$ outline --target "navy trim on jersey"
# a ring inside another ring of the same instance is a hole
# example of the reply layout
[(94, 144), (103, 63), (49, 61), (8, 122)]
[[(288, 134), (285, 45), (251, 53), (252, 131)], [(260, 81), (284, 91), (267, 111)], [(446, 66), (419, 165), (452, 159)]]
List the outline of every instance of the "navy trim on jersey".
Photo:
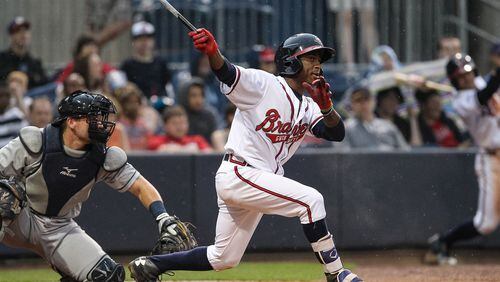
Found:
[(322, 119), (312, 128), (312, 132), (317, 138), (322, 138), (329, 141), (334, 141), (339, 142), (343, 140), (345, 136), (345, 127), (343, 122), (341, 119), (339, 122), (336, 126), (332, 127), (329, 127), (325, 124), (323, 119)]

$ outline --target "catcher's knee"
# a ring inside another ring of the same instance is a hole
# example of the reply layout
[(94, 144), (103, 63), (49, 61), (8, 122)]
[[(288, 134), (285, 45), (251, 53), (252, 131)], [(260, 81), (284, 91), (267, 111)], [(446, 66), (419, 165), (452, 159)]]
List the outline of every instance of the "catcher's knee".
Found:
[(87, 280), (95, 282), (121, 282), (125, 281), (125, 271), (122, 265), (117, 263), (113, 260), (107, 255), (104, 255), (99, 261), (90, 271), (87, 275)]

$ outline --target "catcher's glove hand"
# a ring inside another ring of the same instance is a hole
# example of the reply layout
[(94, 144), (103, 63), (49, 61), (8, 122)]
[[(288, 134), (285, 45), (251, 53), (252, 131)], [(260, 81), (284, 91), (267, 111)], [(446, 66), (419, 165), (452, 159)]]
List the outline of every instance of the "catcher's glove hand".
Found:
[(183, 251), (189, 250), (198, 246), (197, 242), (189, 227), (192, 226), (191, 224), (182, 222), (175, 216), (170, 216), (167, 214), (161, 214), (157, 219), (160, 231), (160, 236), (152, 251), (152, 255), (166, 254)]

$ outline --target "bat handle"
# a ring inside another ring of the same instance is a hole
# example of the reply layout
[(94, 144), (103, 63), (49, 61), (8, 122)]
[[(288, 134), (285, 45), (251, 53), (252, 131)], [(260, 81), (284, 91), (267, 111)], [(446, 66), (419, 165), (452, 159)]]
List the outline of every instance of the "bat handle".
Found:
[(196, 31), (197, 29), (194, 25), (185, 18), (182, 14), (178, 14), (178, 16), (181, 21), (186, 27), (192, 31)]

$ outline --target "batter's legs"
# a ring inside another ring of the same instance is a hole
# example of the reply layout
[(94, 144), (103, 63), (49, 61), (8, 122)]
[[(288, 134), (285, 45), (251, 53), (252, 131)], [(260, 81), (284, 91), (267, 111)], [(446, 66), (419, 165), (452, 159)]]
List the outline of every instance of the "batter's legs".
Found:
[(319, 192), (314, 189), (282, 176), (269, 173), (246, 167), (228, 166), (226, 171), (222, 165), (216, 178), (216, 186), (219, 199), (219, 213), (217, 221), (215, 244), (207, 247), (200, 247), (190, 251), (171, 254), (138, 258), (129, 264), (133, 275), (137, 281), (148, 281), (153, 280), (161, 273), (172, 270), (221, 270), (235, 267), (240, 261), (253, 233), (263, 214), (275, 214), (290, 217), (299, 217), (305, 233), (318, 259), (323, 265), (329, 281), (342, 281), (347, 277), (353, 281), (361, 281), (357, 276), (344, 269), (335, 247), (332, 236), (328, 230), (324, 219), (325, 213), (323, 198)]
[(427, 255), (426, 261), (430, 263), (447, 264), (456, 264), (456, 259), (451, 257), (449, 253), (450, 248), (458, 241), (468, 240), (476, 237), (490, 234), (496, 230), (500, 221), (500, 156), (496, 155), (490, 155), (481, 153), (476, 156), (475, 170), (478, 179), (479, 189), (478, 208), (473, 219), (468, 220), (452, 229), (443, 235), (437, 234), (430, 238), (431, 253)]

